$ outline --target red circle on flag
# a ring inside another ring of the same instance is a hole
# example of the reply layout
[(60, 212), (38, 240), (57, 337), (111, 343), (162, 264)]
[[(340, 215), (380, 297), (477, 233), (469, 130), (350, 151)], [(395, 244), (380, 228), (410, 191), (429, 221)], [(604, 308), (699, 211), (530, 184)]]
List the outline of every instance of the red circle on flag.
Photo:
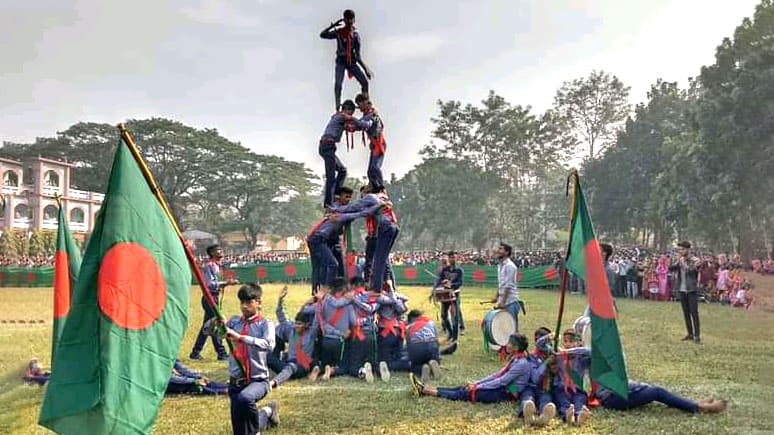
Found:
[(31, 283), (32, 282), (34, 282), (36, 278), (36, 276), (35, 272), (28, 272), (27, 277), (27, 281)]
[(548, 267), (544, 272), (544, 277), (549, 280), (554, 280), (557, 276), (557, 270), (553, 267)]
[(417, 272), (415, 268), (413, 267), (408, 267), (404, 269), (403, 274), (404, 278), (411, 280), (413, 280), (417, 278)]
[(256, 269), (256, 274), (259, 279), (264, 279), (267, 275), (267, 270), (265, 266), (258, 266)]
[(473, 270), (472, 275), (473, 280), (477, 282), (481, 282), (485, 281), (486, 277), (486, 272), (482, 269), (477, 269)]
[(237, 277), (236, 271), (232, 269), (224, 269), (222, 273), (224, 278), (227, 280), (235, 280)]
[(67, 315), (70, 309), (71, 301), (71, 291), (68, 256), (65, 251), (57, 251), (55, 255), (54, 292), (54, 317), (57, 318)]
[(287, 264), (284, 269), (285, 275), (291, 277), (296, 275), (296, 266), (293, 264)]
[(116, 324), (127, 329), (143, 329), (153, 324), (160, 316), (165, 306), (167, 297), (167, 288), (165, 278), (152, 255), (146, 248), (136, 242), (119, 242), (114, 245), (104, 254), (98, 274), (97, 291), (100, 310)]

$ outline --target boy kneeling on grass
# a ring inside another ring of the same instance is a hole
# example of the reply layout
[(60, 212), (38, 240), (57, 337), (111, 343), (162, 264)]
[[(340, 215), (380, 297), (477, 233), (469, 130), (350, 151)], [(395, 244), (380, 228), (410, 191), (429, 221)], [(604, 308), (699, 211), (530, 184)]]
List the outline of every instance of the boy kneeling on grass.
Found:
[(230, 381), (228, 390), (230, 398), (232, 430), (234, 435), (252, 435), (270, 426), (279, 425), (279, 404), (275, 401), (269, 401), (265, 407), (258, 409), (256, 403), (268, 394), (271, 389), (269, 382), (269, 373), (267, 365), (267, 356), (273, 349), (275, 341), (274, 324), (261, 315), (262, 289), (259, 284), (248, 283), (242, 286), (238, 292), (242, 316), (233, 316), (226, 324), (226, 336), (235, 343), (235, 349), (229, 360)]

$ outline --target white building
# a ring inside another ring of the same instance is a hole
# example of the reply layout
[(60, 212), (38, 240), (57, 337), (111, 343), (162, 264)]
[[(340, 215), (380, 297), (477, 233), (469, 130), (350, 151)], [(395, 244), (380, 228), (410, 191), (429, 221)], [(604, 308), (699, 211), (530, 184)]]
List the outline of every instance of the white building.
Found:
[(2, 178), (2, 187), (0, 191), (5, 199), (5, 207), (0, 210), (0, 231), (7, 229), (31, 230), (57, 230), (57, 205), (54, 195), (58, 194), (65, 209), (70, 230), (75, 233), (87, 233), (93, 229), (95, 215), (101, 206), (105, 195), (99, 193), (83, 191), (70, 188), (72, 163), (48, 159), (40, 157), (24, 162), (17, 161), (0, 157), (0, 174)]

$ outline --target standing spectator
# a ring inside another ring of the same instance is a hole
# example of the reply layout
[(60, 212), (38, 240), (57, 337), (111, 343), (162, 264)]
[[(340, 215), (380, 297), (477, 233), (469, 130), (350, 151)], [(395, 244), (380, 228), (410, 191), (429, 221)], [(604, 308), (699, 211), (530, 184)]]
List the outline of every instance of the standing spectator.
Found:
[(700, 324), (698, 312), (698, 284), (697, 286), (698, 272), (697, 268), (700, 264), (700, 259), (691, 256), (691, 244), (686, 241), (678, 243), (678, 258), (675, 264), (670, 266), (670, 270), (676, 273), (675, 285), (679, 293), (687, 331), (687, 335), (682, 339), (685, 341), (693, 339), (696, 344), (700, 343)]

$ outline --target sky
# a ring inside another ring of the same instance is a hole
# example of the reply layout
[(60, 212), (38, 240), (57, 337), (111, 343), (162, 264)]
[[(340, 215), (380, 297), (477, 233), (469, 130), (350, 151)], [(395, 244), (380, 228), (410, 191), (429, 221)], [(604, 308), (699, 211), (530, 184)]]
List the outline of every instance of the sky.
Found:
[[(199, 128), (215, 128), (224, 136), (262, 154), (274, 154), (305, 163), (321, 176), (324, 168), (317, 152), (318, 140), (333, 110), (333, 67), (335, 42), (318, 38), (321, 29), (340, 17), (342, 9), (354, 7), (363, 44), (362, 55), (374, 73), (370, 94), (385, 119), (388, 147), (383, 173), (402, 175), (421, 161), (418, 151), (431, 140), (431, 118), (437, 114), (437, 100), (455, 100), (478, 104), (492, 89), (513, 104), (530, 105), (537, 114), (549, 108), (561, 83), (601, 69), (616, 75), (631, 88), (631, 104), (641, 103), (657, 78), (684, 84), (705, 65), (713, 64), (715, 49), (725, 37), (730, 37), (743, 18), (752, 16), (758, 0), (575, 0), (405, 1), (373, 2), (246, 0), (163, 1), (51, 0), (26, 1), (0, 0), (0, 26), (5, 36), (0, 44), (0, 141), (31, 142), (37, 137), (49, 137), (79, 121), (115, 123), (131, 118), (166, 117)], [(367, 150), (359, 145), (349, 153), (340, 145), (338, 154), (353, 176), (365, 176)], [(356, 80), (345, 80), (343, 98), (352, 98), (359, 90)]]

